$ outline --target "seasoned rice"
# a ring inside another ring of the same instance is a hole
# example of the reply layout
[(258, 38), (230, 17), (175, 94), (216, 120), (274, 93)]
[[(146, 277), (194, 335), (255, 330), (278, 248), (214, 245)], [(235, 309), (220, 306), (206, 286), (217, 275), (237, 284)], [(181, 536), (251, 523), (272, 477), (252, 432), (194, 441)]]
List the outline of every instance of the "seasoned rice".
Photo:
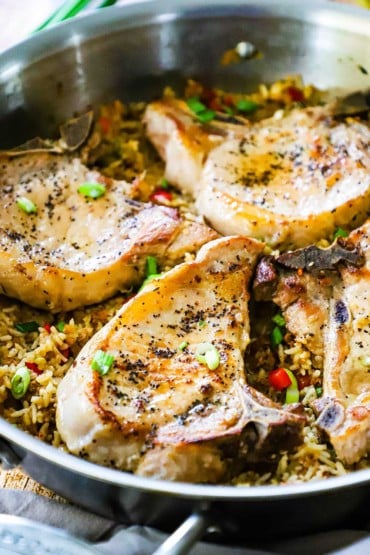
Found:
[[(123, 292), (109, 301), (65, 314), (52, 315), (6, 298), (0, 298), (0, 413), (8, 421), (58, 448), (65, 449), (55, 425), (55, 404), (58, 385), (82, 347), (121, 307), (130, 292)], [(317, 398), (322, 376), (322, 358), (312, 354), (303, 343), (295, 342), (288, 334), (276, 353), (272, 353), (268, 341), (252, 342), (246, 360), (248, 379), (251, 384), (279, 402), (283, 399), (268, 386), (268, 373), (276, 363), (293, 371), (297, 377), (309, 377), (309, 385), (301, 389), (300, 396), (310, 423), (304, 429), (304, 441), (293, 453), (276, 453), (275, 462), (268, 470), (249, 470), (232, 481), (239, 486), (267, 484), (288, 484), (340, 475), (367, 465), (366, 459), (351, 467), (345, 467), (336, 457), (332, 448), (324, 442), (314, 424), (315, 419), (310, 404)], [(90, 166), (96, 166), (107, 176), (131, 182), (139, 178), (136, 198), (146, 201), (162, 180), (164, 171), (163, 163), (145, 138), (141, 118), (145, 107), (144, 103), (125, 105), (118, 101), (102, 107), (93, 132), (86, 147), (81, 152), (82, 160)], [(300, 78), (293, 75), (270, 86), (261, 85), (255, 93), (246, 95), (232, 95), (235, 100), (249, 99), (261, 105), (251, 119), (261, 119), (275, 114), (279, 118), (279, 110), (286, 110), (298, 104), (289, 92), (295, 89), (301, 91), (305, 104), (315, 104), (321, 99), (321, 92), (310, 86), (304, 86)], [(11, 380), (18, 367), (34, 365), (29, 388), (23, 399), (15, 400), (11, 394)], [(171, 187), (173, 199), (167, 204), (178, 207), (188, 218), (195, 219), (190, 201)], [(185, 92), (188, 97), (204, 93), (204, 86), (190, 80)], [(39, 325), (38, 331), (23, 333), (15, 328), (18, 323), (36, 321)], [(225, 92), (217, 90), (212, 92), (216, 100), (225, 100)], [(63, 331), (56, 326), (59, 322), (66, 322)], [(167, 96), (175, 95), (170, 88), (163, 93)], [(324, 238), (322, 246), (329, 244)]]

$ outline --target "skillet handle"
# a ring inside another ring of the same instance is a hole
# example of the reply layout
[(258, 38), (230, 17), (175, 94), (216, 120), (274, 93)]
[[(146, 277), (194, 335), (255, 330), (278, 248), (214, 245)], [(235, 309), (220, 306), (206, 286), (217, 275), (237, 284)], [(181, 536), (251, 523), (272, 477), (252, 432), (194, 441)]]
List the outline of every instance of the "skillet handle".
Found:
[(186, 555), (197, 541), (201, 538), (210, 526), (210, 521), (207, 514), (197, 513), (193, 513), (183, 522), (153, 554), (154, 555)]
[(17, 455), (10, 445), (5, 439), (0, 437), (0, 462), (3, 468), (3, 469), (7, 470), (12, 469), (16, 467), (20, 464), (22, 459)]

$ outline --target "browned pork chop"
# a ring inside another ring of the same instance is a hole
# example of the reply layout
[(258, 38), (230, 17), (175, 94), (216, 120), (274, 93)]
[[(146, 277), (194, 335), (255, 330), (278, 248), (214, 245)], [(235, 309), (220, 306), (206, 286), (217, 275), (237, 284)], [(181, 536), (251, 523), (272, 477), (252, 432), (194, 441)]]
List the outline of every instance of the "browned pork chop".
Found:
[[(57, 397), (57, 427), (70, 452), (83, 455), (95, 462), (163, 479), (201, 482), (216, 482), (229, 477), (235, 470), (235, 459), (244, 465), (247, 460), (258, 460), (279, 449), (288, 448), (299, 441), (304, 418), (284, 409), (248, 386), (245, 379), (243, 356), (249, 341), (248, 286), (257, 257), (264, 245), (248, 238), (231, 237), (217, 240), (202, 247), (195, 261), (182, 264), (152, 282), (120, 310), (116, 317), (94, 336), (84, 348), (59, 386)], [(114, 356), (114, 367), (103, 377), (91, 368), (98, 349)], [(216, 362), (209, 365), (197, 358), (205, 343), (212, 346)]]
[[(257, 295), (261, 300), (271, 299), (280, 306), (285, 317), (287, 327), (294, 337), (315, 354), (323, 357), (323, 397), (315, 402), (315, 407), (320, 414), (317, 423), (327, 434), (339, 458), (349, 464), (356, 462), (366, 455), (370, 447), (370, 242), (370, 220), (360, 228), (352, 233), (347, 241), (351, 254), (348, 258), (353, 258), (354, 251), (360, 249), (365, 256), (358, 256), (358, 261), (365, 264), (357, 266), (341, 262), (330, 270), (314, 269), (301, 275), (291, 271), (276, 268), (272, 261), (263, 258), (257, 271), (254, 287)], [(279, 257), (288, 264), (291, 254)], [(267, 290), (269, 282), (272, 288)]]
[[(39, 152), (9, 157), (3, 154), (0, 158), (1, 170), (0, 179), (1, 201), (0, 248), (0, 292), (8, 296), (17, 298), (33, 306), (56, 312), (99, 302), (128, 287), (140, 283), (144, 274), (145, 259), (147, 255), (155, 255), (161, 264), (174, 264), (180, 261), (186, 252), (194, 252), (203, 244), (218, 236), (215, 232), (201, 224), (184, 221), (175, 209), (137, 202), (130, 199), (131, 186), (126, 182), (109, 179), (85, 167), (78, 158)], [(97, 199), (87, 198), (77, 191), (79, 186), (87, 182), (104, 184), (106, 188), (105, 194)], [(17, 203), (21, 198), (34, 202), (36, 212), (26, 213)]]
[(165, 161), (167, 178), (183, 190), (195, 193), (197, 209), (217, 231), (223, 234), (241, 234), (262, 239), (273, 245), (304, 246), (332, 233), (337, 226), (352, 228), (362, 223), (370, 213), (370, 129), (367, 123), (351, 119), (344, 122), (335, 121), (326, 107), (298, 109), (279, 119), (272, 118), (250, 125), (223, 125), (219, 122), (203, 125), (197, 122), (183, 103), (166, 100), (148, 106), (144, 119), (149, 137)]

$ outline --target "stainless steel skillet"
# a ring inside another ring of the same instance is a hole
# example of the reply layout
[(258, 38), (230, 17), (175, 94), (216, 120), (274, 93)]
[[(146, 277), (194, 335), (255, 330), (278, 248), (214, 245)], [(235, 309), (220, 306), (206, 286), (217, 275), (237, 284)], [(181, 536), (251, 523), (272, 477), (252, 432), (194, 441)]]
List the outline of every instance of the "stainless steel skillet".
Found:
[[(323, 88), (334, 87), (355, 90), (368, 88), (370, 83), (370, 15), (364, 11), (324, 2), (303, 3), (294, 1), (243, 1), (159, 0), (155, 2), (139, 2), (89, 15), (34, 36), (0, 56), (0, 147), (11, 146), (37, 133), (46, 136), (53, 134), (58, 124), (74, 112), (110, 99), (148, 99), (160, 94), (165, 84), (180, 87), (187, 77), (198, 78), (209, 84), (235, 90), (251, 89), (261, 82), (274, 80), (286, 74), (301, 73), (305, 80)], [(155, 481), (97, 466), (57, 450), (0, 420), (0, 455), (10, 465), (19, 464), (37, 480), (73, 501), (96, 512), (121, 521), (147, 523), (171, 531), (191, 513), (198, 513), (188, 523), (188, 537), (192, 538), (205, 529), (208, 522), (215, 522), (229, 542), (246, 537), (260, 538), (262, 534), (296, 534), (337, 525), (350, 514), (360, 518), (368, 508), (370, 492), (370, 470), (363, 470), (342, 477), (293, 486), (263, 486), (250, 488), (221, 486), (205, 486)], [(243, 39), (252, 42), (263, 54), (263, 58), (229, 66), (219, 64), (223, 52)]]

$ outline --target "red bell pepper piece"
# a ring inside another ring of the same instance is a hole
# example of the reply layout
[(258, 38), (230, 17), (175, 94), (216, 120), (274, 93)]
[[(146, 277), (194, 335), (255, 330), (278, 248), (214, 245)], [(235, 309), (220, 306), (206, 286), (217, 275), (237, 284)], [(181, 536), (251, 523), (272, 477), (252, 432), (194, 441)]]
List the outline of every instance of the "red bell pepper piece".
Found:
[(167, 201), (172, 201), (173, 197), (172, 193), (163, 188), (158, 188), (150, 195), (149, 200), (152, 202), (160, 204)]
[(25, 366), (30, 370), (37, 374), (38, 375), (42, 374), (42, 370), (40, 370), (40, 369), (36, 363), (30, 362), (25, 362)]
[(291, 385), (291, 380), (289, 376), (284, 368), (277, 368), (269, 373), (268, 378), (269, 383), (272, 387), (278, 391), (285, 389)]
[(287, 89), (288, 94), (292, 101), (296, 102), (300, 102), (304, 101), (304, 95), (302, 91), (296, 87), (292, 86), (289, 86)]

